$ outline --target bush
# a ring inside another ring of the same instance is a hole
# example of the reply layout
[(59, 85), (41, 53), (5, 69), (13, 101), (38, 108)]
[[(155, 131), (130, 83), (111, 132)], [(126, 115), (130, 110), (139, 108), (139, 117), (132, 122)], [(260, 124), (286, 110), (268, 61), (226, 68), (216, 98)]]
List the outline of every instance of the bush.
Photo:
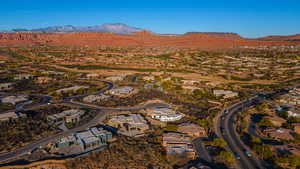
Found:
[(273, 153), (270, 147), (265, 145), (259, 145), (257, 144), (252, 147), (252, 148), (261, 158), (265, 159), (269, 159), (273, 157)]
[(233, 164), (235, 161), (233, 154), (229, 152), (223, 151), (222, 150), (218, 156), (218, 160), (219, 159), (226, 164)]
[(280, 158), (277, 160), (276, 159), (277, 164), (281, 165), (288, 166), (291, 168), (298, 168), (296, 169), (300, 168), (300, 156), (292, 155), (286, 157)]
[(212, 140), (214, 141), (206, 142), (207, 145), (215, 146), (216, 147), (225, 148), (225, 147), (227, 144), (224, 140), (220, 138), (215, 138), (217, 139)]
[(209, 125), (209, 121), (206, 119), (200, 119), (197, 121), (200, 126), (204, 127), (208, 127)]
[(167, 124), (167, 125), (164, 130), (168, 132), (177, 132), (178, 128), (178, 126), (173, 124)]
[(264, 118), (262, 118), (258, 124), (260, 128), (268, 127), (272, 127), (273, 126), (272, 122), (268, 119)]
[(284, 111), (285, 112), (278, 112), (277, 115), (282, 118), (287, 119), (288, 117), (288, 112)]

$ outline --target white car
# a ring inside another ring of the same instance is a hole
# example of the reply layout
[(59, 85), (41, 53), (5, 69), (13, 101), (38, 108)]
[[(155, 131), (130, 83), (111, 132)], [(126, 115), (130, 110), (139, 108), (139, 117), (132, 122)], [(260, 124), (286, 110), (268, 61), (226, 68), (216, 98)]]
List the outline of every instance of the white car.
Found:
[(248, 151), (245, 152), (249, 158), (250, 157), (253, 155)]

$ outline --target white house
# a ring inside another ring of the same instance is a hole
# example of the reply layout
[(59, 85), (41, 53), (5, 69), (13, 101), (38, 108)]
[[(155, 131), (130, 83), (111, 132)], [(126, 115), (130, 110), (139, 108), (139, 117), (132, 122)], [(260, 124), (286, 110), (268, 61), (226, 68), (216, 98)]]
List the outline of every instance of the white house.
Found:
[(151, 118), (159, 120), (163, 122), (166, 122), (175, 121), (179, 120), (184, 117), (184, 114), (177, 112), (175, 110), (168, 108), (154, 108), (156, 109), (151, 109), (147, 111), (147, 114), (152, 117)]

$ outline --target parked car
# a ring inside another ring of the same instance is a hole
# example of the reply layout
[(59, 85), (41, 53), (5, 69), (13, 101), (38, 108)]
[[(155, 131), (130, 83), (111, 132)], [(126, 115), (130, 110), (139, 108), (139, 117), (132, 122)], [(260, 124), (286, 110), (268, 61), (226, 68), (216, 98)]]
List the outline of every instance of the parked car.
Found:
[(221, 116), (221, 120), (225, 120), (225, 116)]
[(237, 160), (241, 159), (240, 154), (239, 156), (236, 152), (234, 155), (236, 159), (239, 159)]
[(251, 157), (252, 155), (250, 151), (246, 150), (245, 152), (248, 157)]

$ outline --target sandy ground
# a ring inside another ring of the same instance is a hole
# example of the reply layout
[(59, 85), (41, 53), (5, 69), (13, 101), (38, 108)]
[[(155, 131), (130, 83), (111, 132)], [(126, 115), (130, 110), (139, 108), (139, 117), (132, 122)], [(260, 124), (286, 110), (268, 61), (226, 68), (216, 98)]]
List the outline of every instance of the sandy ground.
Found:
[[(213, 82), (226, 83), (234, 83), (253, 84), (272, 84), (276, 82), (277, 81), (269, 80), (260, 80), (242, 81), (230, 80), (226, 80), (220, 77), (214, 76), (205, 76), (195, 73), (183, 73), (173, 72), (169, 72), (172, 76), (179, 77), (190, 80), (200, 80)], [(161, 73), (159, 72), (140, 72), (128, 70), (104, 70), (100, 69), (90, 70), (81, 70), (72, 68), (68, 68), (61, 66), (55, 65), (51, 65), (54, 67), (60, 69), (62, 69), (75, 72), (94, 73), (98, 73), (104, 75), (111, 76), (115, 75), (128, 74), (133, 74), (137, 73), (144, 74), (150, 73), (154, 75), (158, 75)]]
[(34, 162), (33, 163), (26, 165), (18, 165), (12, 166), (0, 167), (0, 169), (22, 169), (26, 168), (35, 169), (67, 169), (65, 165), (64, 166), (65, 160), (44, 160), (46, 161)]

